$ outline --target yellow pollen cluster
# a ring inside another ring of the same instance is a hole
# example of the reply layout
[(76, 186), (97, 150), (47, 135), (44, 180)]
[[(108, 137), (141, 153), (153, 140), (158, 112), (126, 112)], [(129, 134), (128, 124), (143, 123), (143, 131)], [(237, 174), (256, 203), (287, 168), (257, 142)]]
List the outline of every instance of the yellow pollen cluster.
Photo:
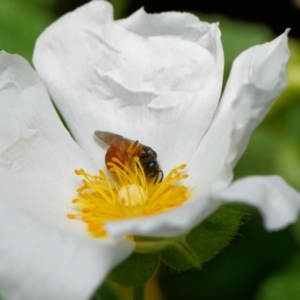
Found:
[(191, 192), (183, 185), (177, 183), (189, 175), (180, 173), (185, 168), (184, 164), (171, 170), (162, 182), (158, 183), (153, 179), (146, 178), (138, 157), (134, 157), (134, 163), (129, 166), (124, 166), (118, 159), (113, 159), (114, 163), (109, 163), (109, 168), (114, 178), (107, 175), (101, 169), (97, 175), (90, 175), (82, 169), (75, 171), (75, 174), (83, 176), (82, 186), (77, 189), (78, 195), (72, 202), (76, 205), (80, 212), (76, 214), (67, 214), (68, 218), (73, 219), (80, 219), (88, 224), (88, 230), (93, 237), (107, 237), (103, 222), (122, 220), (129, 218), (143, 216), (148, 216), (167, 211), (184, 203), (190, 196)]

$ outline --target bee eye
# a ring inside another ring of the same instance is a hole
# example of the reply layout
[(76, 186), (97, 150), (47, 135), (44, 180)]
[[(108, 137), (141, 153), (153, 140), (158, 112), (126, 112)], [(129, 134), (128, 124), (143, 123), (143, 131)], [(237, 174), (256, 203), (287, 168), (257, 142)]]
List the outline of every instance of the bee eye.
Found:
[(148, 165), (147, 163), (147, 168), (152, 169), (157, 169), (159, 167), (157, 161), (153, 160), (151, 161), (149, 161)]

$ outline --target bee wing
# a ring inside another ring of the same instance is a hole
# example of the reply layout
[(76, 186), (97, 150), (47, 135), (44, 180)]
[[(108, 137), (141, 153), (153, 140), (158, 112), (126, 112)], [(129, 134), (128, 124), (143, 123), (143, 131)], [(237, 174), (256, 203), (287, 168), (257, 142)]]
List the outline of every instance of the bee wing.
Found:
[(101, 131), (95, 131), (94, 134), (96, 137), (105, 143), (110, 146), (116, 143), (117, 142), (122, 141), (126, 141), (130, 143), (134, 143), (135, 142), (131, 140), (117, 134), (109, 132)]

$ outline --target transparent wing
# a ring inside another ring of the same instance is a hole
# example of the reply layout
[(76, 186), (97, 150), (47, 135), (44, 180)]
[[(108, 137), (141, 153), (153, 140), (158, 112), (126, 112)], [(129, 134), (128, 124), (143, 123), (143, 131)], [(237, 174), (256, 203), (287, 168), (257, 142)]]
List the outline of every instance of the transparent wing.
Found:
[(122, 141), (126, 141), (130, 143), (134, 143), (135, 142), (131, 140), (117, 134), (109, 132), (101, 131), (95, 131), (94, 134), (96, 137), (108, 145), (110, 145), (110, 146), (116, 143), (117, 142)]

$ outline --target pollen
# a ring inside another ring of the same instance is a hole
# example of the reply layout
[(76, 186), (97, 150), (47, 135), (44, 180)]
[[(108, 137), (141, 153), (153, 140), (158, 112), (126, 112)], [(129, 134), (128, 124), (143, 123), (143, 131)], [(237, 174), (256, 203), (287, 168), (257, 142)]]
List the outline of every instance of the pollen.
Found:
[(83, 177), (82, 182), (82, 186), (77, 189), (77, 198), (73, 199), (72, 203), (76, 206), (78, 213), (66, 215), (70, 219), (78, 219), (85, 222), (90, 235), (96, 238), (101, 238), (108, 237), (103, 224), (108, 221), (118, 221), (131, 218), (154, 215), (168, 211), (184, 203), (191, 195), (191, 191), (180, 182), (189, 176), (183, 172), (187, 165), (183, 164), (171, 170), (162, 182), (158, 182), (154, 179), (146, 178), (145, 174), (138, 157), (134, 157), (134, 162), (130, 165), (123, 165), (120, 161), (115, 158), (109, 164), (109, 175), (102, 170), (100, 170), (97, 175), (91, 175), (82, 169), (75, 170), (75, 174)]

